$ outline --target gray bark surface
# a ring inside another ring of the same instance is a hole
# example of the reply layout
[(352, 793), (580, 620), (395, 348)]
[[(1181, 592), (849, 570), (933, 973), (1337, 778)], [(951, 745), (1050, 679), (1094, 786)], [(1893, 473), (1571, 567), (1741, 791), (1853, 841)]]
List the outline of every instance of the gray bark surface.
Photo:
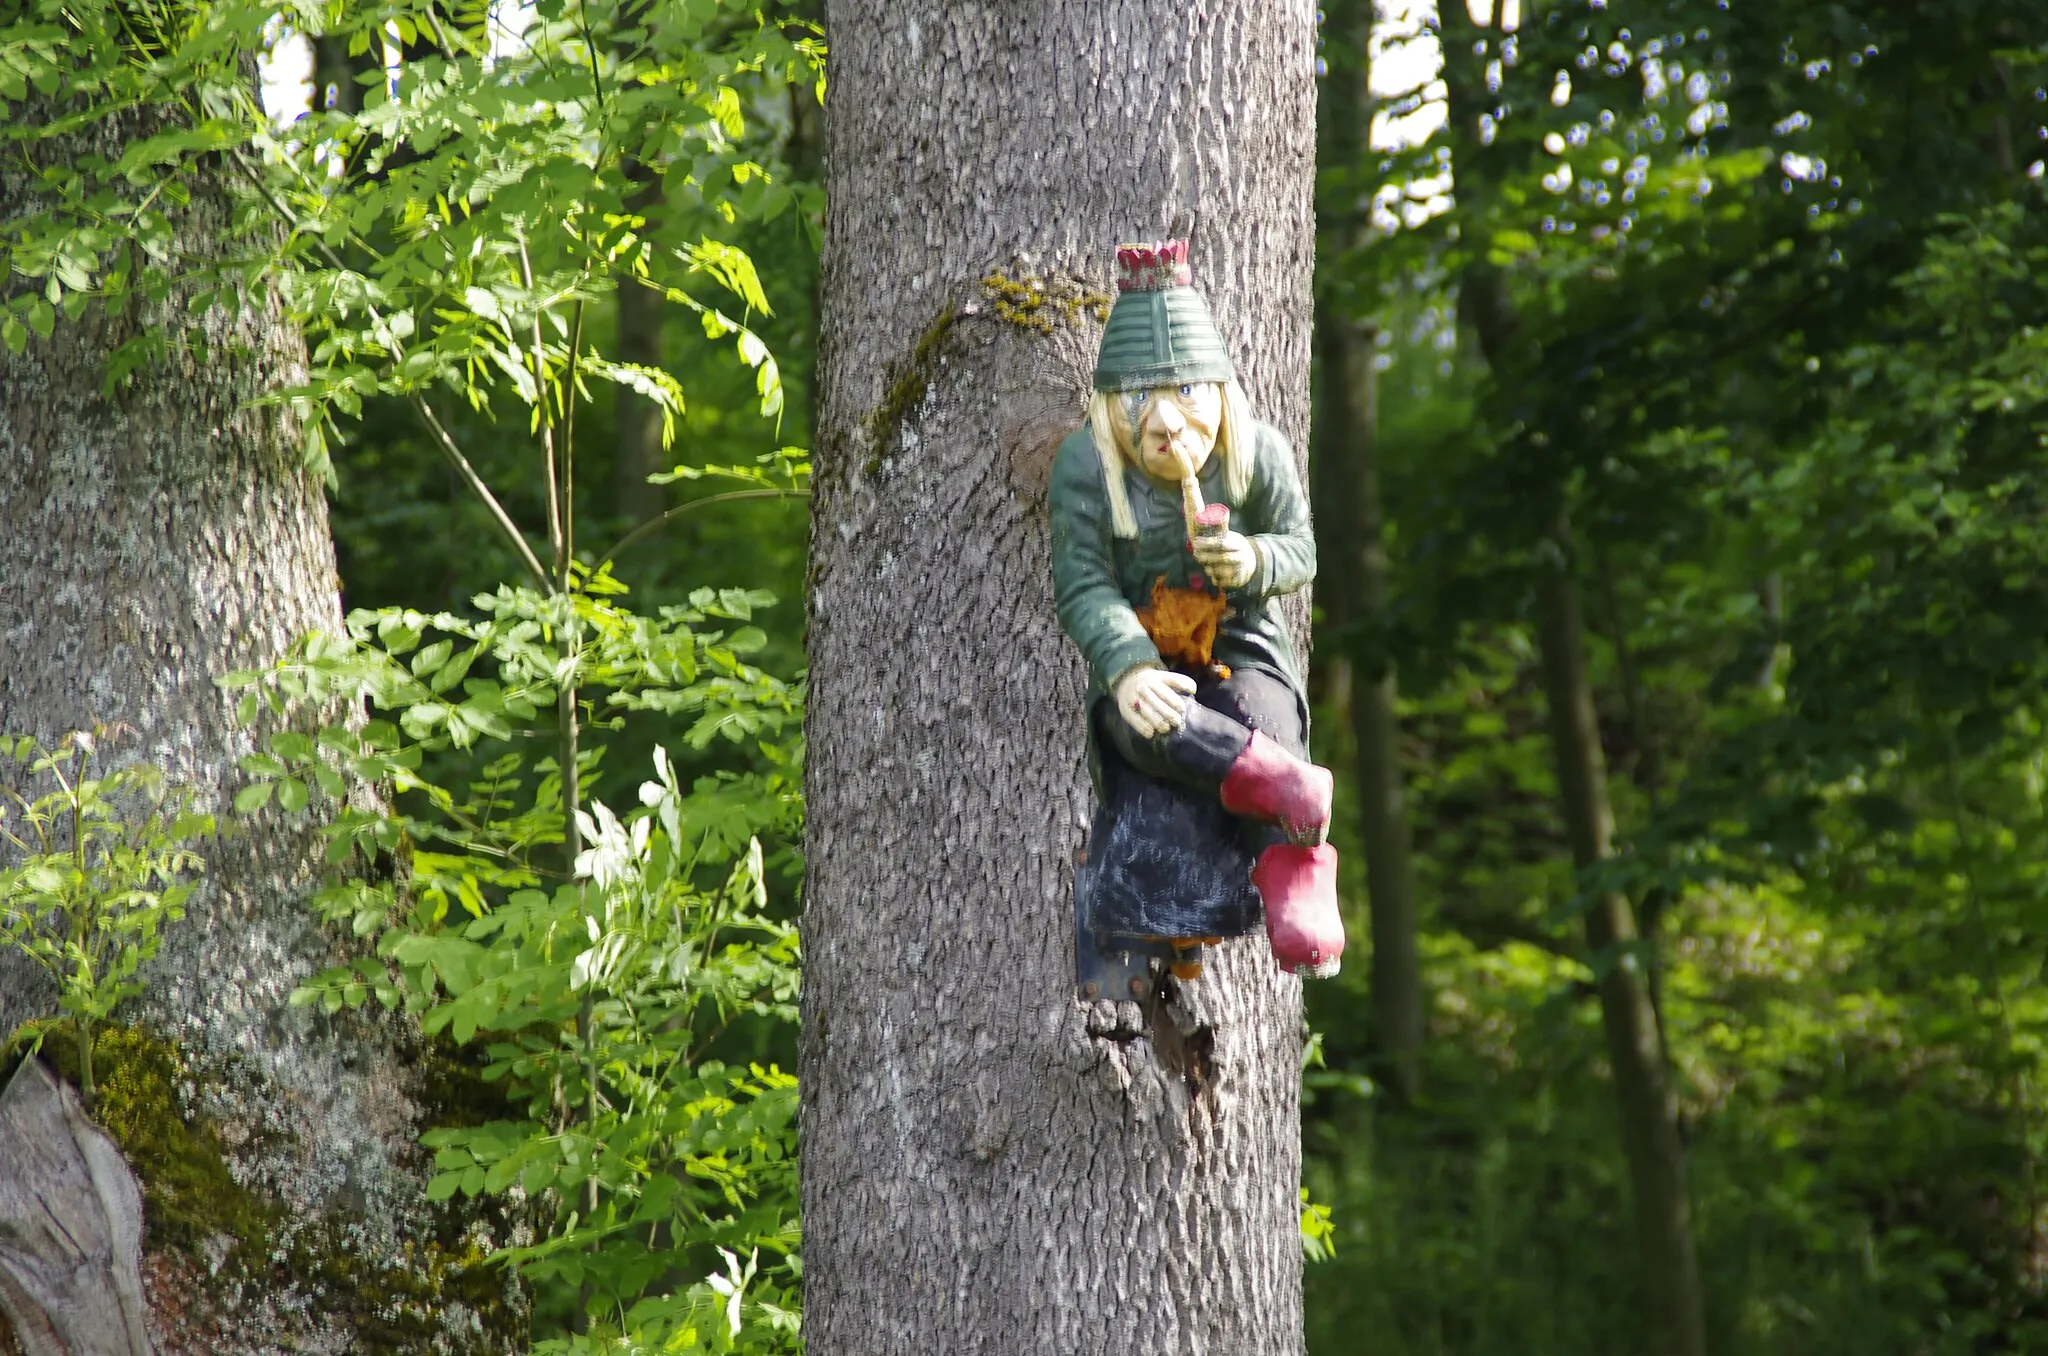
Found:
[[(152, 759), (229, 824), (239, 756), (257, 748), (215, 677), (272, 661), (301, 633), (338, 623), (338, 589), (323, 490), (302, 464), (297, 432), (277, 410), (249, 408), (259, 394), (303, 377), (304, 347), (265, 294), (190, 317), (176, 298), (151, 318), (172, 326), (174, 351), (110, 397), (103, 393), (106, 355), (140, 326), (94, 306), (18, 356), (0, 351), (0, 731), (54, 741), (70, 730), (107, 724), (116, 756)], [(417, 1230), (423, 1187), (399, 1024), (329, 1020), (287, 1001), (299, 982), (345, 955), (305, 905), (321, 871), (320, 839), (309, 823), (272, 811), (210, 845), (206, 879), (147, 972), (145, 996), (120, 1015), (175, 1043), (193, 1077), (187, 1110), (214, 1123), (236, 1182), (282, 1206), (285, 1231), (318, 1229), (373, 1276)], [(221, 1353), (351, 1349), (351, 1326), (326, 1310), (318, 1289), (287, 1286), (224, 1296), (237, 1337), (205, 1343)], [(0, 1034), (55, 1007), (48, 986), (19, 960), (0, 956)], [(206, 250), (226, 225), (226, 196), (199, 180), (185, 226), (189, 249)], [(22, 209), (21, 185), (0, 174), (0, 219)], [(192, 328), (204, 333), (205, 360), (174, 347)]]
[(834, 3), (826, 149), (828, 195), (812, 580), (803, 1072), (806, 1339), (812, 1353), (1284, 1354), (1300, 1351), (1299, 1114), (1300, 989), (1255, 937), (1224, 945), (1204, 976), (1149, 1010), (1073, 998), (1071, 885), (1091, 806), (1083, 758), (1084, 668), (1053, 618), (1045, 489), (1054, 447), (1081, 419), (1117, 242), (1183, 235), (1255, 409), (1302, 448), (1306, 431), (1312, 236), (1314, 6), (1305, 0), (1251, 0), (1192, 6), (1157, 0), (1045, 0), (1030, 5), (916, 0), (884, 7)]
[(0, 1096), (0, 1312), (25, 1356), (150, 1356), (140, 1265), (143, 1220), (141, 1191), (115, 1143), (84, 1114), (75, 1095), (37, 1060), (24, 1061)]
[[(1608, 890), (1595, 896), (1584, 915), (1588, 947), (1604, 970), (1598, 984), (1607, 1047), (1614, 1078), (1624, 1154), (1628, 1162), (1648, 1306), (1651, 1356), (1704, 1356), (1706, 1348), (1703, 1305), (1690, 1212), (1684, 1149), (1678, 1130), (1676, 1095), (1670, 1081), (1647, 971), (1635, 951), (1640, 938), (1629, 898)], [(1611, 857), (1614, 828), (1596, 708), (1586, 663), (1582, 608), (1572, 571), (1570, 530), (1561, 518), (1551, 538), (1557, 549), (1539, 579), (1540, 641), (1562, 807), (1575, 863), (1582, 871)]]

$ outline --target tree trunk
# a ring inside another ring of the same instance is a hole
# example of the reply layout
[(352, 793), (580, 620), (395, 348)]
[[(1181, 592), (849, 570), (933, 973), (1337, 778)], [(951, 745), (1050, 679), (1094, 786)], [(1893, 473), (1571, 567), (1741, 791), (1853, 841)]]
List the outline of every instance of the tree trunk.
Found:
[[(1382, 1073), (1400, 1098), (1411, 1104), (1421, 1091), (1421, 1050), (1424, 1034), (1424, 996), (1417, 941), (1417, 904), (1400, 753), (1396, 670), (1386, 656), (1352, 649), (1345, 666), (1371, 917), (1373, 1039)], [(1326, 388), (1318, 447), (1317, 490), (1325, 509), (1319, 519), (1326, 622), (1334, 629), (1372, 622), (1386, 605), (1387, 569), (1374, 445), (1377, 411), (1374, 329), (1326, 311), (1317, 318), (1318, 344)]]
[[(1388, 657), (1347, 645), (1342, 668), (1342, 706), (1351, 726), (1371, 915), (1373, 1040), (1381, 1075), (1405, 1103), (1420, 1094), (1425, 1002), (1417, 944), (1417, 906), (1399, 741), (1397, 675)], [(1371, 622), (1385, 606), (1388, 586), (1376, 453), (1378, 403), (1375, 325), (1354, 318), (1358, 300), (1334, 284), (1318, 296), (1316, 337), (1323, 388), (1314, 456), (1324, 617), (1336, 632)], [(1369, 40), (1374, 14), (1372, 0), (1332, 0), (1325, 15), (1322, 148), (1326, 166), (1345, 189), (1319, 206), (1319, 221), (1334, 256), (1369, 247), (1359, 193), (1371, 110)]]
[(1149, 0), (1108, 7), (1085, 0), (982, 6), (912, 0), (880, 8), (833, 2), (820, 423), (812, 560), (803, 1074), (806, 1339), (813, 1354), (1297, 1352), (1301, 1349), (1298, 1092), (1300, 992), (1256, 936), (1222, 946), (1205, 975), (1148, 1010), (1074, 999), (1072, 884), (1088, 821), (1082, 665), (1053, 617), (1045, 492), (1054, 447), (1081, 419), (1115, 244), (1184, 234), (1254, 406), (1300, 446), (1306, 423), (1310, 304), (1314, 6), (1306, 0), (1244, 0), (1199, 7)]
[[(226, 671), (271, 662), (301, 633), (338, 623), (337, 582), (322, 490), (301, 464), (298, 432), (275, 410), (249, 408), (258, 394), (303, 377), (304, 349), (266, 294), (189, 317), (179, 296), (142, 317), (169, 327), (174, 347), (165, 363), (143, 367), (111, 398), (101, 392), (108, 352), (139, 326), (93, 307), (20, 356), (0, 352), (0, 727), (52, 742), (68, 730), (107, 724), (116, 756), (152, 759), (230, 823), (238, 757), (257, 747), (214, 680)], [(399, 1026), (288, 1006), (301, 980), (345, 955), (305, 906), (321, 869), (321, 839), (306, 820), (274, 810), (211, 845), (205, 885), (167, 936), (131, 1018), (144, 1030), (102, 1074), (103, 1099), (125, 1106), (122, 1139), (152, 1195), (149, 1276), (159, 1347), (228, 1353), (356, 1349), (372, 1316), (384, 1332), (468, 1341), (469, 1311), (443, 1314), (425, 1276), (448, 1274), (424, 1228), (412, 1063)], [(198, 176), (184, 225), (186, 250), (197, 255), (226, 228), (230, 204), (220, 185)], [(0, 1034), (52, 1007), (49, 989), (0, 957)], [(0, 171), (0, 220), (25, 209), (24, 183)], [(177, 346), (203, 336), (203, 356)]]
[[(648, 483), (648, 476), (668, 469), (662, 439), (662, 412), (654, 401), (622, 385), (615, 389), (617, 440), (615, 463), (614, 512), (629, 525), (646, 524), (662, 513), (667, 502), (664, 487)], [(661, 326), (664, 300), (657, 291), (626, 278), (616, 291), (618, 361), (656, 369), (663, 365)], [(643, 185), (626, 200), (629, 211), (651, 219), (643, 234), (653, 235), (653, 217), (662, 207), (661, 182), (655, 170), (632, 157), (625, 162), (628, 179)]]
[[(1620, 1115), (1624, 1151), (1629, 1164), (1650, 1315), (1653, 1356), (1704, 1356), (1705, 1346), (1702, 1299), (1693, 1242), (1683, 1146), (1678, 1133), (1676, 1099), (1670, 1084), (1632, 910), (1626, 894), (1604, 890), (1592, 900), (1584, 917), (1589, 948), (1601, 970), (1598, 987)], [(1551, 559), (1539, 572), (1540, 641), (1562, 804), (1575, 864), (1584, 872), (1611, 857), (1613, 829), (1602, 746), (1585, 655), (1582, 610), (1572, 570), (1570, 528), (1561, 514), (1549, 541)]]
[(312, 106), (316, 113), (327, 109), (351, 115), (361, 112), (364, 87), (358, 78), (372, 67), (370, 54), (349, 55), (347, 37), (328, 35), (313, 40), (314, 61)]

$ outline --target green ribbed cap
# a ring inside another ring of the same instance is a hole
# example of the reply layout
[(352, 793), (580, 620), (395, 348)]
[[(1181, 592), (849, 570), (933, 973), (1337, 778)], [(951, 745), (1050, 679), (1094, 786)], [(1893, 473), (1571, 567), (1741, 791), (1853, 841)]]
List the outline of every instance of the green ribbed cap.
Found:
[(1118, 248), (1119, 292), (1103, 334), (1092, 384), (1103, 393), (1191, 383), (1232, 380), (1235, 372), (1205, 299), (1192, 287), (1184, 240)]

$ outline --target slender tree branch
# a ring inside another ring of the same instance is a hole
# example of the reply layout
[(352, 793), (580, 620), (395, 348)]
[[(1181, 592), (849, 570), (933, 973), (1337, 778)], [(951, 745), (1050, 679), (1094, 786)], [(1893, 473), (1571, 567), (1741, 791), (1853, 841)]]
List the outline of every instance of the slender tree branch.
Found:
[(554, 588), (549, 575), (512, 519), (462, 452), (422, 395), (415, 390), (409, 397), (414, 407), (433, 433), (440, 449), (475, 495), (482, 501), (542, 591), (547, 592)]
[(765, 489), (727, 492), (684, 503), (669, 510), (630, 531), (617, 541), (599, 562), (597, 568), (610, 564), (629, 546), (678, 517), (699, 508), (723, 502), (784, 498), (810, 498), (810, 492), (805, 490)]
[[(407, 393), (411, 404), (432, 432), (438, 446), (470, 488), (486, 506), (543, 593), (553, 587), (547, 573), (511, 517), (467, 459), (419, 391)], [(293, 213), (277, 198), (240, 156), (236, 153), (229, 158), (293, 233), (302, 233)], [(335, 251), (320, 238), (308, 236), (332, 267), (346, 271), (348, 267)], [(394, 338), (389, 341), (395, 359), (403, 356), (402, 344)], [(382, 320), (372, 307), (372, 317)]]
[(562, 495), (564, 509), (562, 587), (567, 589), (575, 547), (574, 514), (575, 508), (574, 443), (578, 365), (584, 325), (584, 303), (580, 297), (574, 304), (568, 360), (561, 399), (563, 408), (562, 433), (563, 484)]
[[(567, 592), (567, 555), (565, 550), (564, 522), (568, 511), (561, 499), (553, 419), (549, 406), (540, 308), (536, 304), (532, 321), (532, 363), (536, 410), (540, 423), (544, 460), (549, 542), (558, 576), (556, 587)], [(536, 283), (526, 242), (522, 234), (518, 243), (521, 279), (530, 297), (536, 292)]]

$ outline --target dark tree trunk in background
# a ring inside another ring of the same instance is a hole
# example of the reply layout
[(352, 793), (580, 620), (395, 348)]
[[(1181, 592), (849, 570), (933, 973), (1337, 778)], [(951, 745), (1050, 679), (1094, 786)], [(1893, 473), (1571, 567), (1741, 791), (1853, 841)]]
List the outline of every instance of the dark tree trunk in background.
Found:
[[(632, 525), (649, 522), (663, 511), (666, 501), (665, 488), (648, 483), (647, 476), (669, 469), (661, 439), (662, 412), (653, 401), (619, 385), (616, 396), (617, 447), (615, 465), (614, 512)], [(664, 298), (652, 289), (628, 280), (617, 291), (617, 354), (620, 362), (655, 368), (662, 367), (661, 321)], [(628, 201), (632, 211), (645, 216), (660, 208), (660, 182), (635, 160), (628, 169), (649, 183)]]
[[(1397, 674), (1390, 660), (1380, 653), (1349, 656), (1345, 665), (1346, 700), (1353, 737), (1361, 839), (1365, 850), (1371, 920), (1373, 1040), (1383, 1076), (1406, 1102), (1420, 1094), (1425, 997), (1417, 941), (1418, 914), (1400, 749)], [(1325, 620), (1332, 629), (1373, 622), (1387, 603), (1387, 568), (1374, 446), (1377, 405), (1374, 329), (1336, 314), (1318, 317), (1318, 345), (1326, 392), (1315, 489), (1322, 507), (1318, 523)]]
[[(264, 294), (190, 318), (177, 298), (156, 315), (180, 341), (196, 326), (207, 343), (203, 360), (179, 350), (109, 398), (101, 394), (107, 353), (137, 328), (94, 307), (18, 357), (0, 354), (0, 730), (51, 740), (96, 723), (126, 728), (111, 743), (117, 757), (150, 759), (201, 791), (206, 807), (229, 819), (239, 757), (257, 747), (214, 678), (273, 660), (302, 632), (338, 624), (337, 582), (322, 488), (301, 464), (299, 433), (274, 410), (248, 408), (257, 394), (303, 377), (304, 349)], [(216, 1131), (226, 1171), (260, 1206), (223, 1198), (193, 1205), (219, 1214), (220, 1239), (266, 1247), (258, 1282), (237, 1285), (199, 1258), (152, 1252), (149, 1267), (164, 1347), (227, 1353), (357, 1349), (355, 1298), (329, 1288), (344, 1273), (372, 1288), (417, 1236), (421, 1205), (412, 1083), (392, 1027), (288, 1006), (294, 987), (344, 955), (305, 904), (321, 872), (321, 839), (308, 825), (275, 812), (211, 846), (206, 884), (166, 936), (143, 998), (123, 1014), (174, 1051), (182, 1101), (166, 1101), (159, 1114), (174, 1117), (180, 1104)], [(0, 1034), (53, 1008), (51, 991), (17, 962), (0, 961)], [(226, 195), (200, 178), (185, 225), (187, 250), (201, 252), (227, 223)], [(0, 168), (0, 219), (23, 210), (23, 185)], [(156, 1168), (204, 1173), (204, 1164), (137, 1162), (146, 1184)], [(325, 1256), (337, 1262), (329, 1276), (283, 1274)], [(267, 1220), (264, 1240), (234, 1233), (254, 1210)], [(385, 1317), (395, 1320), (406, 1290), (389, 1290)]]
[(370, 53), (351, 56), (348, 51), (348, 39), (343, 36), (324, 36), (314, 40), (313, 107), (316, 112), (329, 108), (351, 115), (361, 111), (364, 86), (358, 77), (372, 67)]
[[(1705, 1356), (1704, 1316), (1675, 1093), (1668, 1070), (1645, 944), (1627, 895), (1609, 890), (1593, 899), (1584, 917), (1588, 947), (1601, 973), (1598, 986), (1642, 1261), (1651, 1356)], [(1585, 631), (1568, 510), (1560, 506), (1539, 549), (1537, 600), (1539, 639), (1561, 807), (1574, 862), (1582, 873), (1613, 856), (1614, 828), (1604, 753), (1586, 653)], [(1519, 334), (1519, 319), (1504, 271), (1482, 263), (1465, 269), (1457, 306), (1497, 379)]]
[[(1366, 856), (1372, 939), (1372, 1035), (1381, 1075), (1405, 1102), (1420, 1093), (1425, 998), (1417, 944), (1417, 903), (1400, 752), (1397, 673), (1379, 645), (1362, 654), (1352, 646), (1334, 675), (1351, 725), (1361, 838)], [(1335, 282), (1318, 298), (1316, 338), (1323, 387), (1314, 468), (1322, 602), (1325, 622), (1333, 632), (1370, 624), (1386, 605), (1388, 585), (1377, 468), (1377, 329), (1353, 313), (1364, 302)], [(1371, 108), (1368, 44), (1373, 17), (1372, 0), (1332, 0), (1323, 26), (1328, 74), (1323, 83), (1321, 131), (1327, 165), (1343, 176), (1361, 173)], [(1357, 178), (1339, 178), (1341, 196), (1320, 208), (1326, 241), (1339, 255), (1368, 246)]]
[[(662, 412), (655, 402), (622, 385), (616, 388), (613, 511), (631, 526), (648, 523), (665, 511), (667, 489), (647, 482), (650, 475), (670, 469), (662, 439)], [(663, 367), (662, 325), (664, 296), (624, 275), (616, 294), (618, 361), (649, 368)], [(640, 234), (653, 238), (664, 203), (663, 183), (658, 169), (630, 153), (622, 159), (626, 181), (637, 186), (626, 199), (626, 210), (647, 220)], [(627, 10), (633, 28), (648, 23), (651, 5), (641, 3)], [(634, 54), (633, 44), (622, 45), (621, 58)]]
[(814, 1356), (1044, 1353), (1048, 1356), (1299, 1352), (1301, 1246), (1298, 1238), (1300, 985), (1275, 969), (1262, 937), (1226, 944), (1203, 977), (1151, 1011), (1073, 998), (1071, 886), (1092, 803), (1083, 767), (1084, 670), (1052, 614), (1045, 491), (1053, 448), (1081, 419), (1116, 242), (1184, 234), (1254, 406), (1301, 447), (1306, 428), (1310, 314), (1314, 6), (1306, 0), (974, 5), (915, 0), (884, 7), (833, 3), (820, 421), (812, 562), (803, 1080), (806, 1339)]
[[(1584, 917), (1588, 946), (1601, 973), (1598, 985), (1608, 1052), (1615, 1082), (1624, 1148), (1630, 1171), (1649, 1313), (1652, 1356), (1705, 1356), (1703, 1305), (1693, 1239), (1683, 1145), (1678, 1133), (1676, 1100), (1667, 1069), (1644, 956), (1639, 955), (1636, 921), (1627, 895), (1607, 890), (1593, 898)], [(1562, 514), (1548, 544), (1555, 548), (1539, 579), (1540, 642), (1563, 811), (1575, 864), (1583, 871), (1611, 857), (1614, 826), (1607, 790), (1606, 768), (1587, 664), (1581, 603), (1573, 573), (1570, 529)]]

